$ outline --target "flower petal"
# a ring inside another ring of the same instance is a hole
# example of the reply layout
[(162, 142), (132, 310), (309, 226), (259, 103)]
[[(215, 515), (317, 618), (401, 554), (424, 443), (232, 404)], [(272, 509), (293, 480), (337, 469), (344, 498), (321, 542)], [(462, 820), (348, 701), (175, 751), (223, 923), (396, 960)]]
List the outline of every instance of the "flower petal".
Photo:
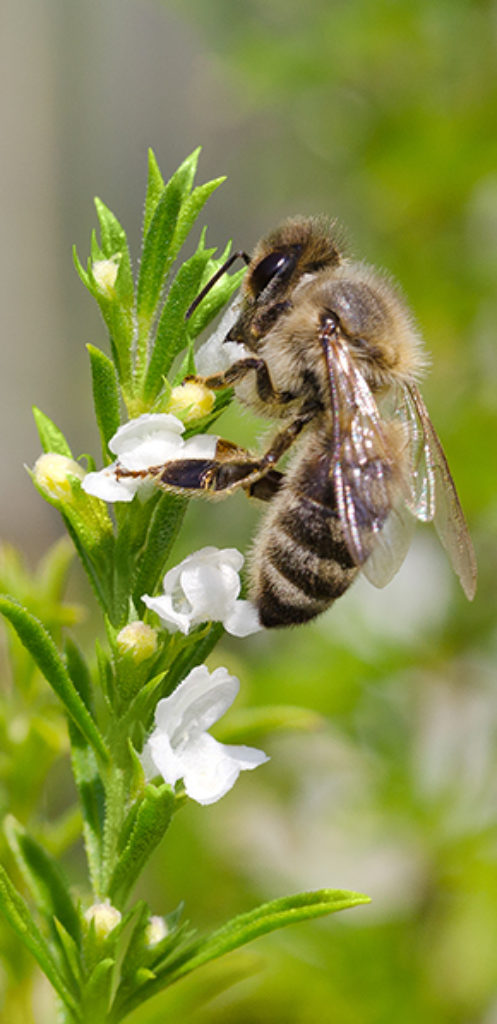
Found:
[(238, 295), (228, 308), (215, 331), (210, 336), (199, 348), (195, 357), (196, 370), (203, 377), (226, 369), (236, 361), (251, 355), (242, 343), (225, 341), (227, 334), (236, 321), (240, 312), (241, 303)]
[(157, 597), (153, 597), (146, 595), (142, 595), (142, 600), (147, 607), (158, 615), (164, 625), (172, 632), (178, 629), (187, 636), (192, 624), (192, 611), (185, 610), (184, 612), (174, 608), (171, 594), (164, 594)]
[(133, 449), (138, 445), (149, 439), (157, 436), (165, 438), (175, 435), (179, 437), (185, 429), (184, 424), (176, 417), (171, 414), (160, 413), (154, 414), (144, 414), (132, 419), (120, 426), (109, 443), (110, 450), (120, 457)]
[(239, 690), (239, 680), (229, 674), (225, 668), (218, 668), (211, 675), (206, 666), (202, 665), (193, 669), (170, 696), (159, 701), (156, 710), (155, 722), (158, 730), (165, 731), (170, 738), (173, 749), (177, 749), (178, 745), (187, 737), (195, 736), (206, 730), (219, 719), (232, 704)]
[(228, 748), (206, 733), (204, 733), (189, 744), (182, 757), (183, 780), (186, 792), (190, 798), (203, 805), (208, 805), (220, 799), (232, 788), (241, 770), (241, 765), (227, 753)]
[(221, 621), (234, 604), (240, 589), (240, 582), (238, 574), (229, 566), (216, 566), (205, 564), (185, 566), (181, 574), (181, 588), (192, 608), (194, 618), (196, 623), (208, 620)]
[(151, 774), (160, 774), (166, 783), (172, 786), (184, 775), (184, 767), (181, 757), (177, 756), (172, 747), (168, 736), (165, 732), (156, 730), (150, 737), (142, 754), (142, 764), (147, 775), (150, 761), (156, 770)]
[(116, 462), (99, 471), (87, 473), (82, 482), (82, 489), (87, 493), (108, 502), (120, 501), (131, 502), (142, 483), (141, 479), (125, 478), (117, 478), (115, 470)]
[(227, 615), (223, 618), (223, 624), (227, 632), (234, 636), (243, 637), (250, 635), (262, 629), (258, 611), (256, 607), (251, 601), (241, 599), (236, 601)]

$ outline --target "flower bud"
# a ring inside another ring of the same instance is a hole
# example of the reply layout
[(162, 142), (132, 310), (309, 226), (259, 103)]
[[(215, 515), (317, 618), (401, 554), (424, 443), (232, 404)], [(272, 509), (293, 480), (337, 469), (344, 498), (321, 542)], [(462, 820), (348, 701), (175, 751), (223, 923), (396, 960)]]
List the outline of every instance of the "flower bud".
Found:
[(168, 933), (168, 929), (165, 920), (161, 916), (155, 915), (150, 917), (145, 932), (145, 941), (147, 946), (152, 947), (156, 945), (164, 939)]
[(215, 400), (214, 392), (201, 383), (194, 381), (186, 381), (182, 384), (173, 388), (165, 411), (176, 416), (184, 423), (198, 419), (206, 415), (212, 410)]
[(100, 293), (108, 299), (114, 298), (115, 294), (115, 284), (119, 268), (119, 263), (114, 259), (104, 259), (102, 260), (97, 260), (92, 263), (92, 271), (95, 282)]
[(34, 481), (40, 489), (51, 500), (67, 502), (72, 500), (73, 495), (72, 482), (71, 478), (83, 479), (85, 475), (83, 468), (71, 458), (55, 453), (47, 453), (41, 455), (36, 462), (33, 469), (33, 475)]
[(130, 657), (136, 666), (151, 657), (157, 651), (157, 631), (142, 621), (135, 621), (122, 628), (116, 637), (116, 641), (119, 654)]
[(109, 901), (105, 901), (107, 902), (94, 904), (88, 908), (84, 915), (85, 919), (89, 926), (93, 921), (95, 933), (98, 939), (102, 940), (106, 938), (113, 929), (120, 923), (122, 915), (118, 910), (111, 905)]

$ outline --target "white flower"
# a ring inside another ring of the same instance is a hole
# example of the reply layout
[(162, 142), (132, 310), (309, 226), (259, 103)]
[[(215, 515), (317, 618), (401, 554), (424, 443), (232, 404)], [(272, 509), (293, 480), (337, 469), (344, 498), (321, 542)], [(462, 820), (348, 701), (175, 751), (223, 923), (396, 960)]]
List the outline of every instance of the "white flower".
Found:
[(185, 634), (194, 626), (207, 621), (221, 621), (228, 632), (236, 636), (246, 636), (262, 628), (255, 607), (250, 601), (238, 599), (241, 585), (239, 575), (244, 559), (241, 553), (235, 548), (221, 549), (209, 545), (190, 555), (166, 573), (163, 582), (164, 593), (158, 597), (143, 595), (142, 599), (149, 609), (153, 610), (170, 631), (179, 630)]
[(247, 357), (251, 354), (242, 343), (225, 341), (227, 334), (236, 321), (240, 311), (240, 300), (238, 296), (224, 314), (217, 328), (199, 348), (195, 356), (195, 364), (197, 372), (204, 376), (220, 372), (226, 369), (236, 361)]
[(264, 752), (247, 746), (225, 745), (215, 740), (207, 731), (225, 712), (232, 704), (239, 690), (239, 680), (229, 674), (225, 668), (218, 668), (211, 675), (205, 665), (193, 669), (171, 696), (159, 701), (156, 708), (155, 727), (143, 751), (142, 760), (146, 774), (150, 777), (158, 773), (172, 786), (182, 778), (187, 795), (198, 803), (206, 805), (219, 800), (234, 784), (241, 770), (252, 770), (269, 759)]
[[(106, 501), (131, 501), (139, 489), (151, 481), (147, 474), (152, 467), (162, 466), (165, 462), (181, 459), (211, 459), (215, 455), (217, 440), (215, 435), (200, 434), (184, 441), (182, 435), (186, 427), (175, 415), (164, 413), (142, 415), (121, 426), (109, 443), (109, 448), (117, 457), (116, 462), (97, 472), (87, 473), (82, 485), (86, 492)], [(119, 476), (119, 469), (142, 473), (139, 477)]]

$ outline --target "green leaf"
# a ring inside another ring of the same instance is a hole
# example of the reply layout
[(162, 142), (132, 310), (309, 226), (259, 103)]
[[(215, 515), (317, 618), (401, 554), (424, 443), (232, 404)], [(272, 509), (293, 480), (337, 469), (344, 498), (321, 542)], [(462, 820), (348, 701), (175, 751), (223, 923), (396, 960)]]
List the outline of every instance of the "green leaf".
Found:
[(0, 910), (18, 937), (35, 958), (48, 979), (64, 1003), (75, 1014), (76, 1020), (80, 1019), (77, 1003), (60, 972), (47, 943), (36, 925), (26, 904), (11, 882), (4, 869), (0, 866)]
[(107, 1019), (107, 1011), (110, 1003), (112, 992), (111, 975), (115, 966), (115, 960), (109, 957), (96, 964), (84, 988), (81, 1007), (83, 1020), (88, 1023), (93, 1019), (97, 1021), (103, 1021)]
[(144, 212), (143, 231), (143, 238), (147, 233), (159, 199), (165, 187), (163, 178), (161, 173), (153, 150), (149, 148), (148, 155), (148, 178)]
[(109, 455), (108, 442), (116, 432), (120, 424), (119, 395), (115, 368), (111, 360), (104, 353), (89, 343), (87, 349), (90, 357), (92, 380), (93, 397), (97, 421), (102, 442), (103, 457), (106, 462), (113, 460)]
[(88, 666), (74, 640), (69, 635), (65, 640), (64, 648), (67, 670), (74, 685), (86, 708), (93, 717), (93, 698), (91, 676)]
[(38, 407), (33, 407), (33, 414), (38, 431), (42, 447), (45, 452), (52, 452), (72, 459), (72, 452), (63, 434), (49, 418)]
[(144, 1000), (157, 993), (199, 967), (244, 945), (258, 937), (294, 923), (323, 916), (369, 902), (369, 897), (353, 892), (325, 889), (282, 898), (264, 904), (245, 914), (239, 915), (204, 939), (196, 940), (170, 958), (154, 980), (149, 981), (127, 1000), (121, 1010), (123, 1016)]
[(139, 561), (138, 572), (133, 588), (133, 600), (140, 614), (144, 607), (141, 600), (143, 594), (154, 594), (164, 571), (173, 544), (181, 526), (187, 506), (187, 500), (174, 494), (162, 494), (157, 504), (152, 515), (141, 557)]
[(230, 275), (226, 274), (216, 284), (205, 297), (189, 321), (189, 332), (192, 338), (196, 338), (229, 302), (233, 295), (240, 287), (246, 272), (245, 267)]
[(72, 900), (67, 882), (58, 864), (50, 855), (23, 827), (12, 815), (8, 815), (4, 823), (5, 832), (9, 845), (26, 884), (29, 888), (38, 910), (52, 923), (54, 916), (58, 919), (75, 941), (79, 942), (80, 934), (79, 916)]
[(180, 186), (173, 177), (164, 190), (156, 206), (144, 243), (137, 288), (137, 312), (141, 333), (143, 333), (142, 326), (147, 330), (153, 317), (161, 292), (165, 276), (172, 260), (171, 247), (181, 206), (182, 195)]
[(134, 289), (130, 258), (126, 234), (116, 217), (110, 210), (99, 198), (95, 198), (95, 205), (100, 226), (101, 238), (101, 259), (115, 259), (119, 264), (119, 268), (115, 287), (117, 295), (122, 305), (132, 308), (134, 299)]
[(204, 250), (196, 253), (181, 266), (172, 284), (162, 311), (157, 330), (153, 349), (146, 376), (144, 391), (145, 397), (149, 399), (155, 397), (162, 387), (164, 377), (167, 373), (175, 357), (185, 346), (187, 335), (187, 326), (185, 320), (185, 313), (198, 292), (205, 268), (212, 250)]
[(173, 258), (176, 256), (201, 210), (210, 196), (226, 179), (225, 176), (206, 183), (196, 188), (182, 205), (178, 219), (171, 252)]
[(146, 786), (129, 840), (114, 869), (109, 888), (110, 901), (119, 902), (124, 901), (142, 870), (144, 865), (162, 838), (170, 822), (174, 810), (175, 802), (174, 794), (169, 786), (162, 785), (158, 788), (150, 784)]
[(83, 832), (90, 876), (93, 889), (97, 895), (101, 893), (101, 856), (105, 811), (105, 794), (95, 754), (83, 735), (73, 722), (69, 720), (69, 735), (71, 746), (71, 759), (73, 772), (80, 799), (83, 822)]
[(51, 637), (39, 620), (24, 608), (14, 599), (0, 595), (0, 610), (11, 623), (16, 631), (22, 643), (30, 653), (38, 667), (63, 704), (66, 710), (96, 752), (104, 761), (108, 760), (109, 754), (100, 733), (75, 688), (62, 659)]
[(121, 609), (115, 605), (112, 574), (115, 548), (111, 521), (106, 511), (105, 504), (97, 499), (89, 497), (88, 508), (92, 513), (101, 505), (101, 512), (96, 523), (89, 522), (89, 518), (79, 515), (74, 507), (66, 507), (66, 512), (60, 510), (66, 528), (79, 556), (100, 605), (113, 622), (120, 621)]
[(82, 978), (80, 951), (74, 940), (59, 921), (55, 918), (54, 923), (57, 944), (60, 949), (68, 978), (69, 987), (78, 990), (81, 988)]

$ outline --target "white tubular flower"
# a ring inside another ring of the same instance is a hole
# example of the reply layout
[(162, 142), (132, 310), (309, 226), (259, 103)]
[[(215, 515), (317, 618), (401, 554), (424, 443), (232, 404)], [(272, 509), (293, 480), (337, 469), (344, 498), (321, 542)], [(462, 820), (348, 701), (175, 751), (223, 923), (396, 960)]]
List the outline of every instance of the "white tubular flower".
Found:
[[(149, 483), (147, 471), (166, 462), (181, 459), (209, 459), (214, 457), (218, 438), (214, 435), (201, 434), (186, 440), (181, 436), (185, 429), (184, 425), (176, 416), (166, 413), (142, 415), (121, 426), (109, 443), (110, 450), (117, 456), (116, 462), (97, 472), (88, 473), (81, 486), (88, 493), (109, 502), (118, 501), (131, 501), (140, 488)], [(138, 477), (119, 476), (118, 469), (143, 473)]]
[(155, 597), (144, 594), (142, 599), (146, 606), (157, 614), (165, 626), (172, 632), (179, 630), (186, 635), (194, 626), (207, 621), (221, 621), (228, 632), (240, 638), (262, 629), (255, 606), (250, 601), (238, 599), (241, 585), (239, 575), (244, 559), (241, 553), (235, 548), (224, 549), (208, 546), (188, 556), (180, 563), (166, 573), (163, 582), (163, 595)]
[(238, 296), (224, 314), (217, 328), (199, 348), (195, 356), (195, 365), (198, 373), (205, 376), (225, 370), (236, 361), (251, 355), (242, 343), (225, 341), (226, 336), (238, 317), (242, 305)]
[(159, 701), (156, 709), (155, 727), (142, 753), (142, 761), (146, 774), (151, 777), (158, 772), (171, 787), (182, 778), (188, 797), (205, 806), (217, 801), (231, 789), (241, 771), (253, 769), (268, 760), (267, 754), (257, 749), (245, 746), (225, 745), (215, 740), (207, 731), (231, 706), (239, 690), (239, 680), (229, 674), (225, 668), (218, 668), (211, 675), (205, 665), (193, 669), (171, 696)]

